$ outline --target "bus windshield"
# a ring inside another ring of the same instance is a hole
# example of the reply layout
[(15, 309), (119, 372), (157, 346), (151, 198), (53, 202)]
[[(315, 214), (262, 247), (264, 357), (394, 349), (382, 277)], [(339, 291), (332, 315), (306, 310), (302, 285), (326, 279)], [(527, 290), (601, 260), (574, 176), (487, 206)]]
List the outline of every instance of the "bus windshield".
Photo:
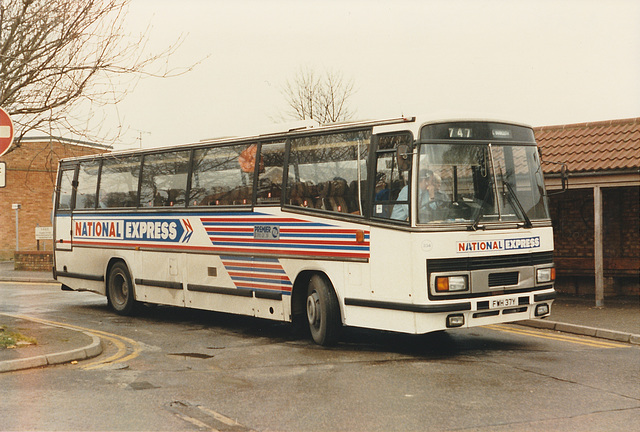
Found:
[(544, 190), (543, 178), (536, 146), (529, 145), (483, 144), (454, 144), (421, 144), (419, 152), (417, 223), (425, 224), (464, 223), (474, 230), (486, 223), (515, 222), (529, 228), (533, 220), (546, 220), (550, 218)]

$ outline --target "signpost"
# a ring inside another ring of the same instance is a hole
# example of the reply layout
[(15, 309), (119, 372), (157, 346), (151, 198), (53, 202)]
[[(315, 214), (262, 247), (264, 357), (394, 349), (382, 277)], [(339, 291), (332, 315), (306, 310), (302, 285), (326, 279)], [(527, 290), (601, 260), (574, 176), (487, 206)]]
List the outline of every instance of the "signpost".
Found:
[(21, 204), (17, 203), (13, 203), (15, 204), (12, 204), (12, 209), (15, 210), (16, 231), (16, 251), (19, 251), (19, 211), (21, 208)]
[[(36, 226), (35, 231), (35, 235), (37, 246), (37, 248), (38, 252), (40, 249), (40, 240), (52, 240), (53, 238), (53, 228), (52, 226), (44, 227)], [(46, 251), (46, 246), (44, 248)]]
[(8, 150), (13, 142), (14, 134), (14, 129), (13, 124), (10, 117), (6, 111), (0, 107), (0, 156), (4, 155)]

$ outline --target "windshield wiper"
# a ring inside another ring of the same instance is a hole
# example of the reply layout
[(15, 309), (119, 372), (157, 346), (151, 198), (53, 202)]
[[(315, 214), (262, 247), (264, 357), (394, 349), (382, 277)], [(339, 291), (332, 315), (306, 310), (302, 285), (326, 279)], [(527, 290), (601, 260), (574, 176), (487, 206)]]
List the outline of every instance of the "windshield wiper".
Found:
[(532, 226), (531, 220), (530, 220), (520, 202), (517, 196), (510, 183), (506, 181), (502, 177), (501, 173), (501, 179), (504, 187), (506, 187), (511, 202), (518, 210), (521, 214), (524, 221), (524, 228), (531, 228)]
[(479, 226), (479, 222), (483, 214), (483, 211), (493, 190), (493, 181), (488, 184), (487, 190), (483, 199), (482, 203), (480, 207), (475, 214), (473, 219), (473, 223), (468, 226), (468, 230), (476, 231)]

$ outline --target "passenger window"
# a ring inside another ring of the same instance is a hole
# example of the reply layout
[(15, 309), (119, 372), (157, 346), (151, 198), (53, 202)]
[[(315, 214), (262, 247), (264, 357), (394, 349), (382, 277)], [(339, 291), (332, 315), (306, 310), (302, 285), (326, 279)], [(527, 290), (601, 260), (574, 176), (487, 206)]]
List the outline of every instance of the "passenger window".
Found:
[(58, 199), (57, 206), (58, 210), (71, 210), (72, 208), (73, 184), (73, 180), (75, 171), (75, 167), (63, 169), (61, 172), (60, 185), (59, 184)]
[(76, 209), (93, 209), (96, 207), (97, 185), (100, 162), (98, 159), (93, 161), (86, 161), (80, 163), (78, 175), (78, 184), (76, 194)]
[(253, 182), (257, 149), (257, 144), (243, 144), (239, 145), (199, 149), (194, 151), (194, 164), (191, 182), (191, 189), (189, 201), (189, 206), (217, 206), (250, 205), (252, 201), (253, 189)]
[(366, 190), (367, 170), (366, 163), (369, 152), (370, 131), (357, 131), (307, 137), (292, 140), (288, 171), (287, 195), (285, 199), (286, 204), (335, 212), (356, 214), (360, 215), (367, 195)]
[(146, 155), (143, 162), (141, 187), (140, 198), (140, 205), (144, 207), (166, 207), (177, 206), (184, 207), (186, 203), (186, 191), (190, 151), (177, 151), (175, 152), (170, 152)]
[(103, 208), (136, 207), (138, 201), (137, 197), (141, 158), (137, 156), (121, 157), (106, 158), (103, 161), (99, 184), (98, 207)]
[(257, 204), (271, 205), (279, 205), (282, 193), (283, 173), (284, 162), (285, 142), (275, 142), (271, 143), (265, 143), (261, 145), (260, 161), (258, 177)]

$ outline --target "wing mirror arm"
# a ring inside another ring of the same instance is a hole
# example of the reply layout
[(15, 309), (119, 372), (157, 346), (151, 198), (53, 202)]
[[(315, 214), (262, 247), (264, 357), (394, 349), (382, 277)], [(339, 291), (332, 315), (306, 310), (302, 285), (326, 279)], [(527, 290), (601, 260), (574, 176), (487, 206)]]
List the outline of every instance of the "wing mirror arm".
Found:
[(561, 190), (549, 193), (548, 191), (546, 196), (550, 196), (566, 192), (568, 190), (568, 186), (569, 172), (565, 163), (558, 162), (542, 161), (542, 163), (548, 163), (557, 164), (561, 165), (560, 173), (561, 185), (562, 186)]

